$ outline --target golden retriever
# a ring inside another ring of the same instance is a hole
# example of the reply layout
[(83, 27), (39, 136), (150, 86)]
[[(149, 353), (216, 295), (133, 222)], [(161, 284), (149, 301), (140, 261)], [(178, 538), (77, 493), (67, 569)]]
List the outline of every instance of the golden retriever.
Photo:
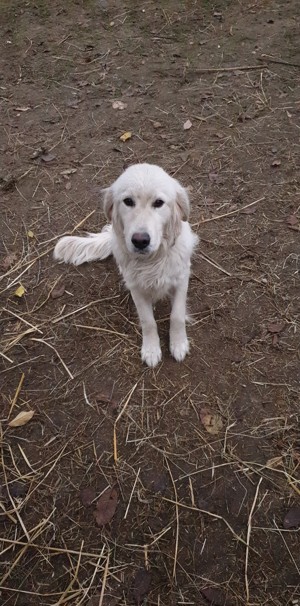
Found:
[(170, 350), (173, 357), (179, 362), (184, 359), (189, 350), (189, 344), (186, 332), (186, 302), (192, 253), (198, 241), (198, 237), (192, 230), (188, 222), (190, 207), (188, 193), (175, 178), (171, 177), (159, 166), (144, 163), (130, 166), (111, 186), (104, 191), (104, 211), (109, 222), (99, 234), (90, 234), (85, 237), (69, 236), (61, 238), (55, 246), (54, 255), (55, 259), (77, 265), (91, 261), (103, 259), (113, 254), (126, 286), (130, 291), (137, 310), (142, 330), (142, 341), (141, 358), (148, 366), (155, 367), (161, 360), (161, 348), (152, 305), (166, 296), (170, 297), (172, 306), (170, 318)]

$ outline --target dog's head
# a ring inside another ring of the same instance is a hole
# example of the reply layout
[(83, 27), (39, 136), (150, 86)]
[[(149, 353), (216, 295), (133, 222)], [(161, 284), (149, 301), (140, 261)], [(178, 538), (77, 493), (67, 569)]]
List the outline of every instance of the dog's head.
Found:
[(104, 210), (107, 217), (112, 223), (115, 230), (119, 237), (123, 238), (129, 253), (149, 255), (156, 252), (164, 241), (171, 246), (181, 231), (181, 220), (187, 220), (189, 215), (189, 200), (187, 192), (178, 181), (170, 176), (161, 168), (155, 165), (145, 164), (137, 164), (129, 167), (109, 188), (104, 191)]

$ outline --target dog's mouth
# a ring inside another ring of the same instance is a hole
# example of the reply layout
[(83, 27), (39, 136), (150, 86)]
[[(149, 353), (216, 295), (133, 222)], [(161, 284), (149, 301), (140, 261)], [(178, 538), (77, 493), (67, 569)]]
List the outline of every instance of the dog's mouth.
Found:
[(133, 249), (133, 253), (138, 256), (149, 256), (153, 251), (150, 249), (152, 248), (139, 249), (135, 247)]

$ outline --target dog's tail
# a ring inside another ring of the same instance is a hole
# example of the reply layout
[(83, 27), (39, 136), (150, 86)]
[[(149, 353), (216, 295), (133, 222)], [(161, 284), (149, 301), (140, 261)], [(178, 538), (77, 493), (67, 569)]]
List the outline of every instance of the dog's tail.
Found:
[(103, 260), (112, 254), (112, 225), (106, 225), (99, 234), (89, 234), (85, 237), (71, 236), (67, 236), (60, 239), (56, 245), (54, 251), (54, 259), (75, 265), (79, 265), (83, 263), (98, 260)]

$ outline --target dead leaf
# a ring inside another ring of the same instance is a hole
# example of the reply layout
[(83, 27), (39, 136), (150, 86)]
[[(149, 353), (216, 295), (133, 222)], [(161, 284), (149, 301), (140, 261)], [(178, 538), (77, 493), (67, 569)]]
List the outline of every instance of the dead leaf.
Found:
[(234, 606), (234, 604), (227, 595), (225, 591), (216, 587), (207, 587), (209, 588), (202, 589), (200, 590), (202, 594), (209, 603), (213, 606)]
[(204, 408), (200, 410), (200, 418), (203, 425), (207, 432), (213, 435), (217, 434), (221, 431), (223, 427), (223, 423), (222, 419), (219, 414), (212, 412), (209, 408)]
[(61, 283), (58, 283), (51, 291), (50, 295), (52, 299), (56, 299), (62, 297), (65, 291), (65, 284)]
[(149, 591), (151, 579), (151, 573), (143, 567), (142, 569), (138, 570), (135, 576), (134, 583), (133, 595), (135, 603), (139, 606), (143, 601)]
[(296, 215), (292, 214), (286, 220), (287, 224), (293, 226), (297, 225), (299, 221), (298, 217)]
[(80, 490), (80, 499), (81, 501), (83, 506), (86, 507), (90, 506), (96, 497), (96, 493), (93, 487), (86, 487)]
[(271, 163), (271, 167), (275, 167), (274, 168), (281, 166), (281, 161), (280, 159), (276, 159)]
[(123, 101), (114, 101), (112, 105), (113, 109), (124, 110), (127, 106), (127, 104), (122, 102)]
[(185, 130), (189, 130), (192, 126), (192, 122), (188, 119), (183, 125), (183, 129)]
[(60, 174), (64, 176), (67, 175), (73, 174), (77, 172), (77, 169), (75, 168), (68, 168), (70, 169), (66, 169), (62, 171), (61, 172)]
[(270, 323), (267, 328), (269, 333), (278, 333), (282, 331), (285, 327), (285, 322), (279, 322), (275, 323)]
[(33, 409), (29, 411), (23, 411), (18, 414), (13, 420), (8, 423), (9, 427), (18, 427), (22, 426), (26, 424), (30, 421), (34, 414), (34, 413)]
[(18, 107), (14, 108), (16, 112), (17, 111), (22, 112), (26, 112), (30, 110), (32, 108), (28, 107), (20, 106), (22, 107)]
[(27, 236), (32, 239), (34, 238), (34, 234), (30, 229), (27, 233)]
[(110, 522), (116, 510), (118, 498), (118, 494), (116, 489), (112, 488), (107, 490), (102, 494), (98, 500), (96, 505), (96, 509), (94, 512), (95, 519), (98, 526), (102, 526)]
[(132, 132), (128, 131), (127, 131), (123, 133), (124, 134), (120, 136), (120, 140), (124, 142), (125, 142), (131, 138), (132, 136)]
[(14, 294), (16, 296), (20, 298), (23, 297), (23, 296), (25, 293), (26, 292), (24, 287), (21, 284), (16, 290)]
[(283, 523), (283, 525), (285, 529), (296, 528), (300, 525), (300, 507), (294, 506), (296, 507), (291, 508), (287, 514), (285, 516)]
[(4, 271), (6, 271), (14, 264), (17, 259), (17, 254), (15, 253), (8, 253), (8, 255), (2, 260), (1, 267), (2, 267)]
[(46, 163), (53, 161), (56, 157), (57, 156), (51, 153), (46, 152), (41, 155), (40, 156), (41, 160)]

